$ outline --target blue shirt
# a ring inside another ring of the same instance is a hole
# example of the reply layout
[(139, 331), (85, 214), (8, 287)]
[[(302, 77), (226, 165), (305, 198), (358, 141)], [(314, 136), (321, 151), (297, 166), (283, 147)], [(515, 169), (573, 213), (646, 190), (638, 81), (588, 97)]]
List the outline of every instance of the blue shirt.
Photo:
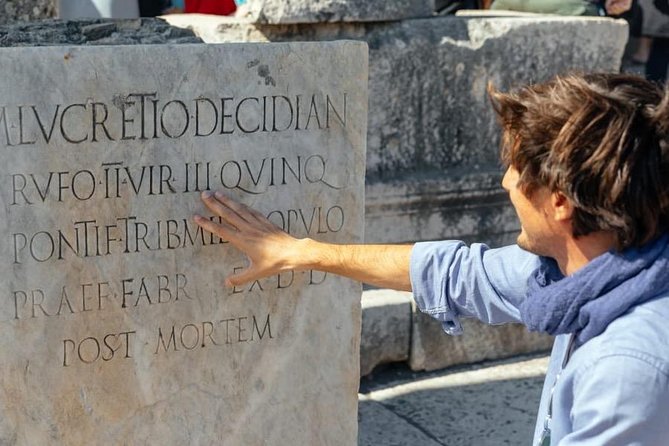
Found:
[[(557, 382), (556, 378), (567, 350), (569, 335), (557, 336), (552, 351), (537, 418), (533, 446), (539, 441), (548, 409), (551, 389), (555, 386), (551, 426), (551, 445), (570, 446), (651, 446), (669, 445), (669, 295), (661, 295), (656, 298), (633, 308), (610, 324), (604, 332), (575, 350)], [(447, 334), (462, 334), (459, 317), (473, 317), (490, 324), (520, 322), (519, 304), (525, 298), (529, 276), (539, 266), (539, 258), (515, 246), (491, 250), (483, 244), (474, 244), (468, 247), (459, 241), (416, 243), (411, 256), (411, 278), (414, 296), (419, 309), (440, 321)]]

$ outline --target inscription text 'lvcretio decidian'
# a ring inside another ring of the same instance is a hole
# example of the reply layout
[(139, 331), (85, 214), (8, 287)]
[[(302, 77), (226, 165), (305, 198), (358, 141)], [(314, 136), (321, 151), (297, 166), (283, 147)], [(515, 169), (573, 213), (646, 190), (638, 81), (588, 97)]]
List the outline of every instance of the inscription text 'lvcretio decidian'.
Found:
[(330, 129), (333, 123), (345, 127), (347, 119), (347, 93), (342, 93), (334, 97), (321, 93), (252, 97), (238, 97), (232, 96), (212, 97), (200, 96), (188, 99), (164, 99), (156, 92), (134, 92), (117, 95), (109, 102), (90, 99), (78, 103), (43, 105), (33, 104), (0, 105), (0, 143), (6, 147), (56, 143), (63, 144), (104, 143), (165, 138), (174, 139), (186, 137), (223, 137), (236, 134), (273, 133)]

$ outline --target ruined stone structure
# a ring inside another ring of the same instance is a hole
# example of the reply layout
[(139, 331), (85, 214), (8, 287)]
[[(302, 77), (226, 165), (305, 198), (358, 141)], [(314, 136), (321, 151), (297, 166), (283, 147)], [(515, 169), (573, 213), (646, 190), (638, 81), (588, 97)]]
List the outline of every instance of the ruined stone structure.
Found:
[[(367, 133), (365, 242), (396, 243), (455, 238), (469, 242), (480, 241), (496, 246), (514, 242), (518, 228), (517, 219), (500, 184), (502, 174), (498, 159), (499, 131), (485, 94), (488, 81), (502, 88), (544, 79), (569, 70), (618, 71), (627, 37), (626, 23), (604, 18), (492, 15), (480, 12), (458, 17), (434, 16), (434, 4), (429, 0), (414, 2), (353, 0), (299, 1), (249, 0), (237, 17), (178, 15), (164, 17), (172, 26), (152, 20), (63, 24), (0, 27), (0, 45), (71, 43), (94, 44), (184, 42), (200, 39), (206, 43), (354, 40), (366, 42), (369, 47), (369, 124)], [(439, 324), (414, 312), (410, 296), (380, 291), (363, 296), (364, 311), (362, 373), (370, 372), (377, 363), (407, 359), (414, 369), (432, 369), (463, 362), (498, 357), (547, 348), (551, 339), (527, 335), (523, 327), (485, 329), (480, 336), (500, 348), (491, 349), (475, 339), (483, 329), (468, 323), (469, 340), (439, 335)], [(406, 326), (408, 331), (394, 336), (388, 330)], [(387, 324), (386, 316), (399, 323)]]

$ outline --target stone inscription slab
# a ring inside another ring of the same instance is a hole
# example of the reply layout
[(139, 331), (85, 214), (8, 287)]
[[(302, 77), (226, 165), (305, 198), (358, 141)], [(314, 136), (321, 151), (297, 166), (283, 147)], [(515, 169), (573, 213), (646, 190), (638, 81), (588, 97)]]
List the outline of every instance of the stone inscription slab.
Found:
[(199, 230), (191, 214), (206, 212), (198, 197), (202, 190), (221, 190), (256, 208), (291, 234), (338, 242), (361, 241), (367, 105), (367, 46), (356, 42), (333, 43), (21, 48), (0, 49), (0, 219), (3, 229), (0, 242), (0, 444), (129, 445), (139, 444), (308, 445), (352, 445), (356, 443), (360, 294), (359, 284), (318, 272), (286, 273), (230, 290), (223, 286), (224, 277), (245, 266), (245, 258), (225, 241)]

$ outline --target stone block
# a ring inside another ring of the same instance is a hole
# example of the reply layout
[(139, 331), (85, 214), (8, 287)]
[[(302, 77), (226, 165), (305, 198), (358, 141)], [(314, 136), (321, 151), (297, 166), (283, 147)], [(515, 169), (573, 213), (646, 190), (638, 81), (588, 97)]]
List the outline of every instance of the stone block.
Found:
[(412, 1), (400, 0), (248, 0), (238, 11), (236, 15), (255, 23), (270, 24), (290, 24), (336, 22), (364, 22), (395, 21), (409, 18), (426, 17), (432, 16), (435, 10), (435, 0), (416, 0)]
[(286, 273), (232, 289), (224, 287), (223, 278), (245, 267), (246, 259), (225, 240), (201, 231), (192, 220), (194, 212), (215, 219), (199, 201), (201, 190), (220, 189), (259, 210), (296, 237), (312, 236), (323, 241), (353, 243), (362, 241), (367, 94), (367, 46), (358, 42), (210, 45), (61, 46), (0, 49), (0, 177), (5, 179), (0, 219), (6, 235), (0, 238), (0, 276), (6, 296), (0, 312), (0, 444), (38, 445), (197, 444), (263, 445), (356, 445), (361, 285), (342, 278), (317, 272)]
[(169, 23), (191, 29), (206, 42), (259, 41), (318, 41), (344, 39), (363, 40), (370, 47), (369, 116), (367, 162), (367, 206), (365, 239), (369, 242), (397, 242), (438, 239), (448, 237), (487, 241), (496, 245), (513, 241), (518, 228), (514, 214), (499, 184), (502, 174), (499, 164), (499, 129), (487, 98), (486, 87), (489, 81), (501, 88), (547, 79), (557, 74), (573, 70), (615, 71), (619, 69), (627, 37), (627, 23), (611, 19), (544, 16), (530, 17), (439, 17), (380, 23), (336, 23), (301, 25), (263, 26), (225, 17), (167, 16)]
[(457, 365), (479, 362), (484, 360), (505, 358), (517, 355), (542, 351), (548, 351), (552, 346), (553, 338), (544, 334), (530, 333), (522, 324), (510, 324), (494, 326), (486, 325), (474, 319), (461, 319), (464, 332), (462, 336), (451, 336), (444, 333), (438, 321), (416, 309), (414, 313), (412, 328), (411, 356), (409, 363), (412, 370), (419, 371), (429, 371)]
[(424, 179), (417, 175), (408, 176), (402, 181), (397, 180), (369, 182), (366, 186), (365, 240), (370, 243), (399, 243), (426, 240), (459, 239), (468, 242), (483, 242), (493, 246), (502, 246), (515, 242), (519, 228), (518, 219), (505, 191), (500, 186), (502, 175), (501, 168), (491, 170), (473, 170), (467, 173), (451, 169), (443, 170), (441, 178)]
[(411, 293), (383, 289), (385, 290), (371, 290), (363, 292), (362, 299), (362, 330), (360, 352), (360, 369), (361, 377), (370, 374), (376, 365), (392, 362), (401, 362), (409, 359), (409, 345), (410, 347), (412, 302)]

